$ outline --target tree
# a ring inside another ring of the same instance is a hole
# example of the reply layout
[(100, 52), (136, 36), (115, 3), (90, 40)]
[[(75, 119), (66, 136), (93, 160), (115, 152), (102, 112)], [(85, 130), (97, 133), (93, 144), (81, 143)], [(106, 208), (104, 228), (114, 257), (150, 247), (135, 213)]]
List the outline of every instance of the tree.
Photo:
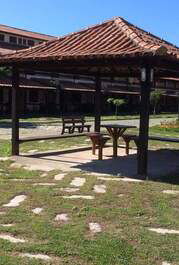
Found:
[(109, 104), (113, 104), (115, 107), (115, 116), (117, 116), (118, 112), (118, 108), (126, 103), (127, 102), (123, 99), (108, 98), (107, 101)]
[(0, 67), (0, 78), (4, 78), (10, 76), (11, 72), (9, 68), (5, 67)]
[(153, 107), (153, 113), (155, 116), (156, 112), (157, 106), (159, 106), (161, 100), (162, 94), (163, 93), (159, 90), (154, 90), (156, 91), (151, 92), (150, 98), (150, 102)]

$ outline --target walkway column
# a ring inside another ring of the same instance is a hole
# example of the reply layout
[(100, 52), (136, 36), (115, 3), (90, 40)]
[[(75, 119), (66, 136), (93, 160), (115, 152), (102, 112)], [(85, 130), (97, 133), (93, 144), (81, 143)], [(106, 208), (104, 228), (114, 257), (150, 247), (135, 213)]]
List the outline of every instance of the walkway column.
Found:
[(137, 172), (141, 177), (145, 178), (147, 177), (148, 161), (148, 140), (149, 122), (150, 102), (150, 94), (152, 86), (153, 76), (153, 69), (150, 68), (152, 67), (146, 66), (141, 69), (141, 92), (140, 113), (140, 122), (139, 135), (138, 156), (138, 167)]
[(19, 104), (18, 106), (19, 98), (19, 73), (18, 68), (14, 67), (12, 69), (12, 109), (11, 113), (12, 117), (12, 155), (19, 155)]
[(94, 126), (95, 132), (100, 132), (101, 116), (101, 80), (99, 76), (97, 76), (96, 79), (96, 83), (94, 97), (95, 108), (94, 106), (95, 114), (95, 122)]

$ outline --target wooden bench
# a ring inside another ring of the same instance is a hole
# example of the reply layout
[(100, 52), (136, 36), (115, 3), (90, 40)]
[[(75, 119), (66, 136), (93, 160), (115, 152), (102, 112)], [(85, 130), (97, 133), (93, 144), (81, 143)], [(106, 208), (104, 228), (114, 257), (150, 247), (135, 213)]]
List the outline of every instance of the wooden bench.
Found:
[(111, 139), (111, 138), (102, 134), (97, 132), (92, 132), (94, 133), (88, 133), (87, 136), (91, 139), (92, 145), (92, 154), (95, 155), (95, 152), (98, 147), (99, 152), (98, 150), (98, 160), (102, 160), (103, 158), (103, 149), (107, 141)]
[(90, 130), (91, 125), (87, 125), (85, 124), (86, 122), (84, 117), (82, 116), (67, 116), (65, 117), (66, 116), (62, 117), (62, 130), (61, 134), (64, 134), (65, 132), (65, 130), (67, 130), (69, 134), (75, 133), (76, 128), (79, 133), (83, 133), (86, 128), (87, 132), (91, 131)]
[[(138, 149), (139, 143), (139, 137), (138, 135), (130, 134), (125, 134), (123, 135), (122, 136), (122, 137), (126, 145), (126, 152), (127, 156), (129, 153), (129, 149), (130, 145), (129, 147), (131, 141), (134, 141)], [(149, 140), (168, 142), (179, 143), (179, 138), (171, 138), (167, 137), (155, 136), (149, 136), (148, 139)]]
[(18, 141), (19, 144), (26, 142), (36, 141), (45, 140), (65, 139), (79, 137), (86, 136), (85, 132), (84, 134), (79, 134), (63, 135), (50, 135), (29, 137), (21, 137)]

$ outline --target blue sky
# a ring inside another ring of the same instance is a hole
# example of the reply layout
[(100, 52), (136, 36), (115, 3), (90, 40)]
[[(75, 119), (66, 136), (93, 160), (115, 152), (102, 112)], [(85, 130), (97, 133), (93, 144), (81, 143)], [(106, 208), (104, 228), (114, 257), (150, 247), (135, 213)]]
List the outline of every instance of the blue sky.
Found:
[(98, 23), (116, 16), (120, 16), (123, 17), (132, 23), (150, 32), (179, 46), (179, 0), (151, 0), (147, 1), (143, 0), (32, 0), (28, 1), (20, 0), (7, 0), (5, 1), (1, 1), (1, 8), (0, 23), (12, 26), (57, 36), (62, 35), (79, 30), (82, 28)]

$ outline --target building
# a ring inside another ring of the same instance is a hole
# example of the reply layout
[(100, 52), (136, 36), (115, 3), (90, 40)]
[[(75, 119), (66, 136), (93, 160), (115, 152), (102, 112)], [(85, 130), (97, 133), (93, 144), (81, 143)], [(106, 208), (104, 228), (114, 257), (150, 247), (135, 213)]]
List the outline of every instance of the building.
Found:
[[(51, 100), (55, 93), (55, 88), (50, 86), (49, 79), (48, 82), (43, 82), (43, 76), (38, 80), (33, 80), (33, 75), (21, 75), (21, 86), (22, 90), (21, 94), (22, 100), (21, 99), (22, 104), (20, 107), (24, 113), (30, 112), (34, 112), (39, 113), (40, 111), (44, 113), (48, 108), (48, 104), (50, 104)], [(35, 46), (40, 43), (50, 41), (56, 39), (56, 37), (44, 34), (34, 32), (26, 30), (16, 28), (0, 24), (0, 55), (10, 53), (17, 50), (24, 49)], [(9, 114), (11, 110), (11, 83), (10, 72), (6, 73), (0, 73), (0, 114)]]

